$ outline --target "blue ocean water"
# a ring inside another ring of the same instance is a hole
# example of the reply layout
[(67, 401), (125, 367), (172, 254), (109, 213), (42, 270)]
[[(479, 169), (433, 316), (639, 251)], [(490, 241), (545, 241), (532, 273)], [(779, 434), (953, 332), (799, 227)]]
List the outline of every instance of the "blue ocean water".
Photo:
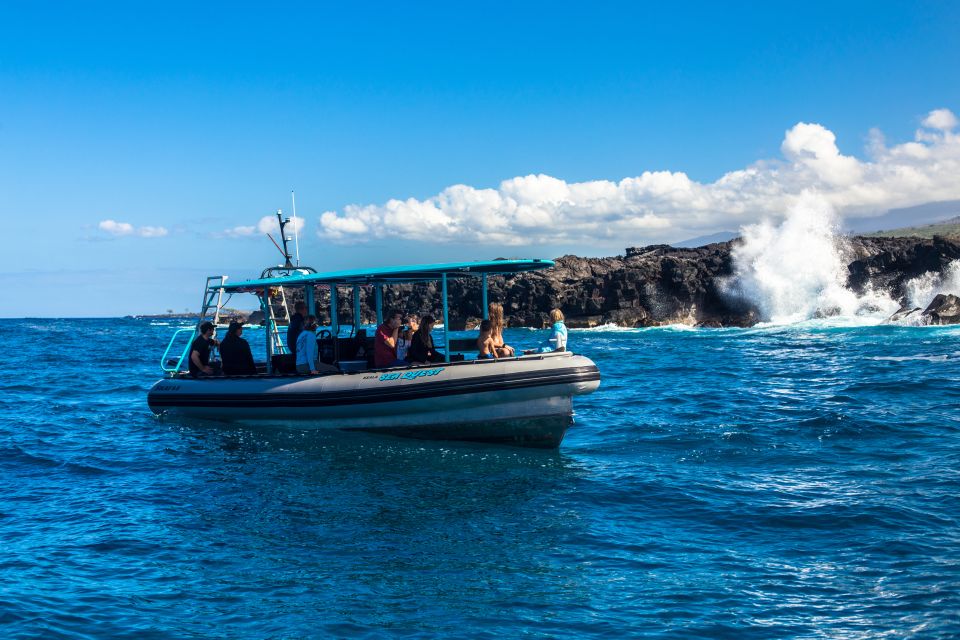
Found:
[[(356, 434), (265, 431), (157, 421), (146, 408), (145, 391), (158, 378), (159, 357), (175, 322), (124, 320), (0, 320), (0, 340), (9, 347), (0, 374), (0, 631), (4, 637), (94, 638), (527, 637), (950, 638), (960, 634), (960, 328), (834, 327), (812, 324), (744, 330), (572, 330), (571, 347), (595, 359), (604, 375), (600, 391), (576, 402), (576, 424), (558, 451), (412, 441)], [(532, 347), (541, 334), (511, 329), (507, 342)]]

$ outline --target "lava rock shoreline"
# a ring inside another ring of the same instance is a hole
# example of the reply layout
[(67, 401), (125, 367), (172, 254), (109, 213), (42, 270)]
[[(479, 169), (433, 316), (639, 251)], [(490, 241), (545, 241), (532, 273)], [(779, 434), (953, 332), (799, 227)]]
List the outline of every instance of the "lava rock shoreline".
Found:
[[(679, 324), (703, 327), (751, 327), (762, 320), (759, 308), (736, 291), (732, 251), (740, 239), (692, 248), (676, 248), (665, 244), (627, 248), (623, 256), (587, 258), (568, 255), (556, 259), (554, 268), (489, 279), (489, 300), (503, 303), (509, 326), (541, 328), (549, 325), (549, 310), (560, 307), (571, 329), (611, 324), (623, 327), (645, 327)], [(885, 238), (856, 236), (844, 238), (845, 254), (849, 256), (847, 287), (859, 294), (870, 288), (886, 291), (903, 305), (906, 282), (930, 271), (940, 273), (952, 261), (960, 258), (960, 240), (951, 238)], [(384, 307), (409, 313), (438, 315), (440, 293), (438, 283), (392, 285), (384, 290)], [(466, 279), (449, 282), (450, 325), (453, 330), (475, 327), (482, 316), (480, 282)], [(371, 323), (373, 315), (372, 293), (361, 290), (362, 320)], [(351, 303), (346, 290), (340, 292), (341, 323), (352, 323)], [(329, 323), (329, 294), (320, 294), (317, 309), (322, 323)]]

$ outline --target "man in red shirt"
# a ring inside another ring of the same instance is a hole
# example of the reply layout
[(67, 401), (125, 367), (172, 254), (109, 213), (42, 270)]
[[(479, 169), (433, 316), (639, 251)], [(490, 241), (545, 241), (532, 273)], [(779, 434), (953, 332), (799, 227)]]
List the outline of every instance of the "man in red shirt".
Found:
[(374, 363), (376, 368), (388, 367), (398, 363), (397, 358), (397, 342), (398, 334), (402, 321), (402, 315), (398, 310), (390, 314), (382, 325), (377, 328), (375, 336), (374, 355)]

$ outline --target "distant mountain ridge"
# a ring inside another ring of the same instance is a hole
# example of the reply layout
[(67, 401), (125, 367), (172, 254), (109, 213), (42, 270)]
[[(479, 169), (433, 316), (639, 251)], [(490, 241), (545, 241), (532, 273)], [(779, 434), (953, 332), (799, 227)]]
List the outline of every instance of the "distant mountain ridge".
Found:
[(720, 231), (715, 233), (699, 236), (678, 242), (670, 243), (671, 246), (678, 248), (695, 248), (720, 242), (727, 242), (740, 236), (740, 232), (724, 231)]
[(883, 229), (895, 231), (920, 228), (927, 225), (940, 224), (950, 218), (960, 216), (960, 200), (951, 200), (926, 203), (922, 205), (890, 210), (883, 215), (864, 218), (854, 218), (846, 220), (846, 228), (851, 234), (866, 235), (876, 233)]
[[(960, 200), (951, 200), (926, 203), (922, 205), (890, 210), (879, 216), (848, 219), (844, 221), (844, 234), (851, 236), (876, 237), (900, 237), (931, 238), (936, 235), (960, 239)], [(737, 239), (741, 236), (741, 232), (719, 231), (714, 233), (699, 236), (676, 242), (668, 243), (674, 248), (696, 248), (716, 243), (722, 243)]]
[(871, 233), (861, 234), (867, 237), (906, 237), (931, 238), (938, 236), (960, 238), (960, 215), (959, 215), (940, 222), (919, 226), (905, 227), (887, 230), (882, 230)]

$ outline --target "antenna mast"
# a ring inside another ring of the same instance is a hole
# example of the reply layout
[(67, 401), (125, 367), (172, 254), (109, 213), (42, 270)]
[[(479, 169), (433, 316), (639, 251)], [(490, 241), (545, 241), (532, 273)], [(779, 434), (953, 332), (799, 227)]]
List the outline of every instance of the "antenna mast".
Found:
[[(282, 210), (278, 209), (276, 215), (279, 227), (281, 244), (277, 242), (269, 232), (264, 232), (284, 258), (284, 264), (265, 268), (261, 274), (261, 278), (288, 276), (294, 273), (316, 273), (316, 270), (308, 266), (300, 267), (298, 228), (294, 236), (286, 235), (286, 226), (291, 223), (291, 218), (283, 216)], [(291, 189), (291, 195), (293, 207), (293, 218), (295, 227), (299, 227), (299, 221), (296, 216), (295, 194)], [(289, 241), (294, 241), (296, 245), (296, 266), (294, 266), (292, 257), (289, 248)]]
[(289, 239), (285, 232), (285, 226), (290, 223), (290, 218), (283, 218), (282, 214), (282, 210), (278, 209), (276, 213), (280, 229), (280, 234), (283, 245), (282, 251), (285, 258), (284, 268), (293, 269), (294, 267), (291, 261), (291, 257), (287, 245)]
[(291, 189), (291, 194), (293, 214), (295, 249), (295, 256), (296, 264), (299, 268), (300, 261), (299, 246), (299, 225), (297, 219), (295, 199), (295, 191)]

